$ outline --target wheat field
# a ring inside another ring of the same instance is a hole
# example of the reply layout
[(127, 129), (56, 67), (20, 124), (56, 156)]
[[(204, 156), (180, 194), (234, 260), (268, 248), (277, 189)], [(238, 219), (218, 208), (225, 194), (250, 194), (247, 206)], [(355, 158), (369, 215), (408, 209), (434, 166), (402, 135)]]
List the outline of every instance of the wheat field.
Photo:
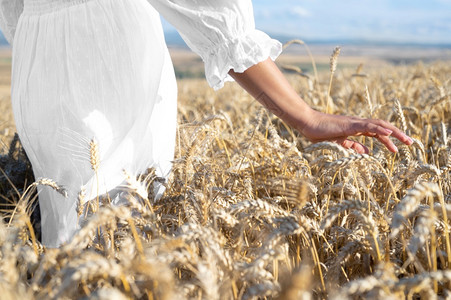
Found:
[[(14, 134), (12, 116), (3, 115), (0, 129), (4, 149), (0, 161), (3, 220), (0, 224), (0, 290), (2, 299), (389, 299), (451, 299), (451, 253), (450, 230), (451, 207), (450, 90), (451, 61), (392, 66), (341, 68), (338, 56), (338, 68), (333, 72), (322, 70), (306, 73), (297, 67), (284, 64), (283, 68), (290, 71), (289, 80), (305, 101), (318, 110), (391, 121), (415, 139), (411, 147), (398, 144), (399, 153), (389, 153), (378, 141), (362, 137), (357, 138), (371, 149), (369, 155), (361, 155), (329, 142), (311, 144), (267, 111), (235, 84), (229, 84), (218, 92), (213, 92), (202, 79), (186, 79), (179, 81), (179, 125), (173, 170), (164, 197), (155, 201), (152, 193), (152, 183), (158, 179), (151, 170), (137, 178), (125, 174), (128, 184), (129, 202), (124, 207), (91, 206), (80, 197), (79, 211), (94, 210), (71, 242), (57, 249), (47, 249), (39, 243), (37, 226), (30, 215), (36, 201), (36, 185), (44, 185), (64, 194), (64, 189), (50, 178), (33, 181), (25, 156)], [(0, 104), (5, 112), (9, 104), (4, 98)], [(1, 79), (2, 89), (9, 81)]]

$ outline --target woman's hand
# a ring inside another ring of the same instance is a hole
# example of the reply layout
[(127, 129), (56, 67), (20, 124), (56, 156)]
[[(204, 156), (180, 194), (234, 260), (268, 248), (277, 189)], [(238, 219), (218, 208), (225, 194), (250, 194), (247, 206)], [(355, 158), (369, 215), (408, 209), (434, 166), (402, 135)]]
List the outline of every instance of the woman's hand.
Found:
[(242, 73), (237, 73), (232, 70), (229, 73), (238, 83), (258, 101), (268, 109), (291, 126), (297, 130), (312, 142), (318, 142), (327, 140), (336, 142), (347, 148), (351, 148), (360, 153), (368, 153), (369, 150), (363, 145), (359, 143), (348, 139), (349, 136), (359, 136), (363, 135), (376, 138), (386, 146), (391, 152), (396, 152), (397, 148), (390, 139), (390, 136), (396, 138), (407, 145), (412, 144), (412, 140), (400, 130), (386, 121), (327, 114), (316, 111), (310, 108), (297, 94), (272, 60), (268, 59), (251, 67)]
[(325, 114), (311, 109), (310, 116), (306, 122), (296, 129), (313, 143), (327, 140), (336, 142), (346, 148), (351, 148), (360, 153), (369, 153), (368, 148), (362, 144), (347, 138), (351, 136), (365, 136), (377, 138), (383, 144), (392, 152), (397, 152), (398, 149), (390, 139), (390, 136), (396, 138), (407, 145), (411, 145), (413, 141), (403, 132), (388, 122), (376, 119), (364, 119), (356, 117), (350, 117), (346, 116)]

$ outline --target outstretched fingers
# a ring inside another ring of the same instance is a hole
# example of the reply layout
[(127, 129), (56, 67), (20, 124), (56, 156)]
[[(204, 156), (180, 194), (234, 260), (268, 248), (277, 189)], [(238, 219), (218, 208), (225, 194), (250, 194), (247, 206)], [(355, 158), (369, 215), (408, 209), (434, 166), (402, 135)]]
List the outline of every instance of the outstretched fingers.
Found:
[(396, 127), (389, 123), (384, 121), (381, 121), (386, 127), (387, 128), (393, 131), (394, 132), (390, 135), (393, 137), (397, 139), (403, 143), (409, 146), (413, 144), (413, 140), (406, 134)]
[(398, 152), (398, 149), (392, 141), (388, 136), (377, 136), (376, 138), (383, 144), (387, 147), (388, 150), (394, 153)]
[(316, 121), (311, 127), (304, 127), (311, 130), (300, 131), (305, 135), (313, 142), (317, 142), (327, 140), (334, 141), (346, 148), (354, 150), (359, 153), (368, 153), (369, 149), (360, 143), (348, 139), (348, 137), (355, 136), (366, 136), (378, 139), (382, 144), (386, 146), (389, 151), (396, 153), (398, 150), (391, 137), (395, 138), (407, 145), (411, 145), (414, 141), (395, 126), (388, 122), (377, 119), (364, 119), (356, 117), (333, 115), (319, 113), (312, 119)]
[(347, 139), (342, 139), (337, 141), (340, 145), (347, 149), (352, 149), (359, 153), (360, 154), (369, 153), (369, 149), (367, 147), (360, 143)]
[(364, 131), (363, 135), (368, 136), (376, 137), (377, 136), (388, 136), (392, 134), (394, 132), (393, 131), (389, 129), (384, 127), (377, 124), (368, 122), (364, 124)]
[(381, 120), (374, 120), (377, 121), (379, 124), (379, 126), (383, 126), (383, 127), (388, 129), (392, 131), (392, 132), (391, 136), (397, 139), (403, 143), (407, 145), (411, 145), (413, 142), (413, 140), (402, 131), (388, 122)]
[(363, 135), (376, 138), (382, 142), (389, 150), (393, 152), (397, 152), (397, 148), (389, 138), (389, 136), (396, 138), (406, 145), (410, 145), (413, 143), (412, 139), (399, 129), (388, 122), (381, 120), (365, 119), (361, 119), (355, 122), (351, 128), (351, 135)]

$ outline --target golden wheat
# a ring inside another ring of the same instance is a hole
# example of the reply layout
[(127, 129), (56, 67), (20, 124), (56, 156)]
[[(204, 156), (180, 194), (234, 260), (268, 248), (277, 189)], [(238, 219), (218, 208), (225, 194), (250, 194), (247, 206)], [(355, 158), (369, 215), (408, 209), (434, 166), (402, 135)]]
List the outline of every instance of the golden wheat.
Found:
[[(414, 146), (399, 148), (399, 153), (391, 154), (377, 141), (362, 137), (356, 138), (370, 149), (370, 154), (361, 155), (330, 142), (312, 144), (263, 109), (236, 85), (229, 85), (215, 94), (201, 80), (185, 80), (180, 83), (179, 130), (173, 169), (162, 198), (154, 199), (153, 186), (161, 183), (152, 170), (141, 176), (124, 172), (123, 206), (110, 206), (107, 201), (99, 201), (99, 207), (88, 209), (93, 199), (86, 199), (84, 190), (80, 191), (77, 206), (81, 228), (70, 242), (56, 249), (43, 248), (34, 233), (29, 214), (36, 198), (33, 192), (38, 185), (45, 185), (66, 196), (65, 189), (50, 179), (39, 179), (27, 189), (5, 195), (15, 206), (0, 223), (0, 288), (4, 299), (55, 299), (59, 298), (126, 299), (364, 299), (447, 298), (451, 293), (451, 249), (449, 223), (451, 215), (451, 153), (449, 140), (451, 123), (449, 97), (451, 65), (447, 62), (367, 69), (363, 75), (361, 65), (356, 71), (344, 68), (336, 72), (338, 49), (331, 57), (330, 72), (315, 74), (315, 81), (294, 75), (288, 79), (308, 103), (318, 109), (368, 118), (381, 118), (401, 125), (414, 138)], [(97, 173), (100, 167), (99, 144), (93, 139), (89, 145), (91, 167)], [(17, 160), (17, 148), (11, 149), (8, 159)]]

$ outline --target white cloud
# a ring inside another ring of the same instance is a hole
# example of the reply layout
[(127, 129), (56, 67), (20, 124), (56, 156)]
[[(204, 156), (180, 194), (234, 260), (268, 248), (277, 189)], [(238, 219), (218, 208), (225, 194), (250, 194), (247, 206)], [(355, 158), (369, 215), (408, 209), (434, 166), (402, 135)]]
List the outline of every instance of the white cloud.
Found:
[(427, 41), (449, 43), (449, 34), (451, 30), (451, 20), (449, 16), (451, 0), (399, 0), (395, 1), (387, 0), (350, 0), (346, 1), (326, 0), (319, 1), (315, 0), (284, 0), (280, 1), (268, 0), (256, 0), (254, 3), (256, 22), (259, 29), (275, 34), (293, 35), (297, 36), (301, 35), (305, 39), (335, 39), (339, 38), (350, 39), (363, 39), (386, 40)]
[(311, 15), (310, 11), (304, 8), (299, 6), (294, 6), (296, 7), (290, 8), (290, 10), (291, 14), (295, 15), (299, 17), (307, 17)]
[(255, 11), (255, 16), (258, 17), (266, 18), (270, 18), (272, 17), (272, 13), (271, 9), (267, 8), (262, 8)]

